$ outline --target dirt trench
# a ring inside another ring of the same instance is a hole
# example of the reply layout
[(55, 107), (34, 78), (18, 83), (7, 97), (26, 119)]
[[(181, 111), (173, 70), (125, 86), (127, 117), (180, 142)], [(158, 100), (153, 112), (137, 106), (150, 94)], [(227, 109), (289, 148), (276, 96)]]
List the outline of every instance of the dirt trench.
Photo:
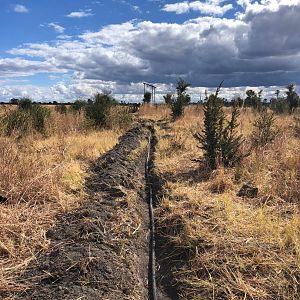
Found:
[(47, 232), (47, 236), (50, 241), (50, 248), (38, 257), (27, 269), (19, 281), (28, 286), (27, 290), (21, 293), (0, 295), (1, 299), (75, 300), (76, 299), (148, 299), (148, 278), (149, 220), (145, 178), (145, 163), (149, 130), (146, 125), (138, 125), (121, 137), (118, 145), (95, 163), (92, 168), (92, 175), (86, 180), (86, 189), (90, 199), (77, 209), (67, 214), (58, 217), (55, 227)]

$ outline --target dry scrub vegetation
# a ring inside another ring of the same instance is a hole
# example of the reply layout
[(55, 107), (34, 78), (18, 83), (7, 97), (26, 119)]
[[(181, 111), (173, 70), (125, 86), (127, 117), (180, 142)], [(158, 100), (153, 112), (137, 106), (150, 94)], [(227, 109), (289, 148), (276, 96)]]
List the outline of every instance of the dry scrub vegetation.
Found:
[[(275, 140), (265, 146), (252, 150), (250, 155), (243, 159), (242, 163), (233, 168), (219, 168), (214, 171), (209, 171), (204, 164), (194, 159), (201, 159), (202, 152), (192, 134), (203, 129), (203, 113), (201, 107), (186, 107), (184, 116), (173, 122), (166, 119), (158, 122), (156, 128), (158, 141), (155, 160), (156, 172), (163, 181), (160, 200), (156, 212), (158, 226), (162, 247), (159, 251), (165, 254), (164, 260), (171, 266), (172, 277), (182, 299), (299, 299), (300, 291), (300, 217), (299, 213), (300, 197), (300, 159), (299, 118), (288, 115), (276, 115), (276, 123), (278, 130)], [(253, 125), (258, 114), (249, 109), (241, 111), (239, 131), (244, 137), (243, 152), (249, 151), (252, 139)], [(237, 194), (243, 183), (250, 183), (258, 187), (258, 197), (253, 199), (238, 197)], [(161, 119), (166, 118), (165, 108), (162, 108)], [(147, 112), (143, 110), (143, 117), (147, 118)], [(148, 115), (152, 116), (154, 107)]]
[[(45, 235), (46, 231), (53, 226), (57, 215), (75, 208), (85, 200), (84, 182), (89, 173), (89, 166), (91, 162), (113, 147), (117, 142), (121, 131), (108, 129), (96, 130), (84, 130), (85, 121), (83, 113), (73, 113), (61, 114), (53, 111), (50, 117), (46, 122), (46, 133), (42, 135), (33, 131), (21, 137), (17, 133), (10, 136), (0, 135), (0, 193), (2, 197), (0, 202), (0, 292), (22, 290), (23, 286), (17, 283), (17, 278), (31, 261), (35, 259), (39, 252), (47, 249), (49, 242)], [(1, 114), (5, 113), (2, 106)]]

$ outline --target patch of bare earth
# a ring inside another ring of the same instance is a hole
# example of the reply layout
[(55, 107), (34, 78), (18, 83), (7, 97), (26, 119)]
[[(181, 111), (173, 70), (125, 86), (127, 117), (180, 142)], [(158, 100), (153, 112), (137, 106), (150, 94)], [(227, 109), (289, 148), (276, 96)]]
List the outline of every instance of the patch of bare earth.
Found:
[(20, 284), (26, 286), (26, 291), (0, 294), (0, 298), (5, 299), (94, 299), (147, 299), (148, 295), (148, 270), (148, 228), (149, 224), (148, 207), (145, 196), (145, 189), (144, 166), (147, 147), (148, 129), (139, 125), (131, 130), (121, 138), (119, 144), (96, 162), (92, 169), (92, 176), (86, 180), (86, 189), (90, 199), (77, 209), (66, 214), (60, 215), (54, 227), (46, 233), (50, 243), (49, 249), (34, 260), (19, 279)]

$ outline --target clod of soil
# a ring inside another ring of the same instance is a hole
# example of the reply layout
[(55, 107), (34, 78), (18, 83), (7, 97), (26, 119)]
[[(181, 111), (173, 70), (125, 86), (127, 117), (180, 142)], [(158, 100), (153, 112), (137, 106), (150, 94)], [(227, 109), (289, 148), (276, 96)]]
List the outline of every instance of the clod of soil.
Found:
[(8, 200), (8, 198), (4, 196), (1, 196), (0, 194), (0, 204), (5, 204)]
[(250, 184), (244, 184), (241, 188), (237, 194), (237, 196), (241, 197), (256, 198), (258, 194), (258, 188)]

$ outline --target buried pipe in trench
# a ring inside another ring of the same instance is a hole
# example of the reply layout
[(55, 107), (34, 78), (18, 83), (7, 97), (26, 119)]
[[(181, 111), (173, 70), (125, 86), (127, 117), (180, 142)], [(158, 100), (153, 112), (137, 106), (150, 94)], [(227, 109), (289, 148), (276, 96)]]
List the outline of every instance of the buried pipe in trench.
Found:
[(150, 225), (150, 234), (149, 257), (149, 277), (148, 281), (149, 291), (149, 300), (157, 300), (156, 276), (156, 270), (155, 247), (155, 222), (154, 218), (153, 199), (153, 191), (149, 174), (150, 168), (149, 164), (150, 164), (151, 147), (152, 139), (152, 134), (150, 130), (148, 141), (148, 148), (146, 161), (145, 166), (145, 174), (148, 190), (149, 209)]

